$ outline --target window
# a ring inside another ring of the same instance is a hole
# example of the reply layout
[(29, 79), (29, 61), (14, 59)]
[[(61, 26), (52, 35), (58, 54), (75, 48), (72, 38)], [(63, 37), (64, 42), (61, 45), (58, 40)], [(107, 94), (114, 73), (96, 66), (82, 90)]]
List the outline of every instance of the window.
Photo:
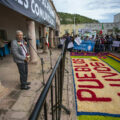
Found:
[(4, 40), (7, 40), (7, 34), (5, 30), (0, 30), (0, 38)]

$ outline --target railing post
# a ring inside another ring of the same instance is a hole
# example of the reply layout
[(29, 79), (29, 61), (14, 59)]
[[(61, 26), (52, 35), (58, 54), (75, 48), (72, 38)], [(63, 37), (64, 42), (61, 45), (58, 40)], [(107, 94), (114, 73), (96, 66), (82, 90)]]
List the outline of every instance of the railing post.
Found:
[[(57, 92), (58, 94), (58, 89), (56, 88), (58, 88), (57, 84), (58, 86), (57, 81), (57, 75), (55, 73), (55, 104), (57, 108), (58, 100), (58, 95)], [(56, 111), (56, 120), (57, 120), (58, 114), (58, 112), (56, 108), (55, 107)]]
[(54, 113), (53, 108), (53, 85), (51, 85), (51, 108), (52, 116), (52, 120), (54, 120), (54, 114), (53, 111)]
[(57, 108), (58, 106), (58, 120), (60, 120), (60, 109), (61, 111), (60, 105), (60, 101), (61, 97), (60, 99), (61, 95), (60, 97), (61, 93), (60, 95), (61, 90), (60, 86), (61, 88), (60, 83), (61, 78), (60, 80), (61, 77), (60, 74), (61, 76), (60, 71), (60, 66), (59, 64), (58, 71), (58, 103)]
[(44, 107), (44, 116), (45, 120), (49, 120), (47, 118), (47, 104), (45, 100)]

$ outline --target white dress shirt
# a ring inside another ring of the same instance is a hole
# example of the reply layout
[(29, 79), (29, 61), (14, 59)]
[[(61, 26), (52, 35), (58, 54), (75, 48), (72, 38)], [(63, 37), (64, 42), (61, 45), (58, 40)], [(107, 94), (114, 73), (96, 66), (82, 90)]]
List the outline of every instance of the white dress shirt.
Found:
[(24, 56), (26, 57), (27, 50), (23, 42), (21, 42), (22, 46), (21, 45), (22, 51)]

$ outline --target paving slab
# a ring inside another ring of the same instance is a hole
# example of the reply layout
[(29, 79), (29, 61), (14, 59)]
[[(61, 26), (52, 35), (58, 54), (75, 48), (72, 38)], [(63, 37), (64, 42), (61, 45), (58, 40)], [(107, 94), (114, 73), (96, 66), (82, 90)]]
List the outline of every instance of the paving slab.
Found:
[(20, 96), (18, 100), (16, 102), (11, 109), (11, 110), (16, 111), (28, 112), (30, 109), (32, 105), (32, 103), (34, 99), (33, 97), (28, 97)]
[(21, 120), (22, 118), (22, 120), (26, 118), (28, 114), (28, 112), (16, 112), (16, 111), (12, 113), (10, 119), (16, 119)]

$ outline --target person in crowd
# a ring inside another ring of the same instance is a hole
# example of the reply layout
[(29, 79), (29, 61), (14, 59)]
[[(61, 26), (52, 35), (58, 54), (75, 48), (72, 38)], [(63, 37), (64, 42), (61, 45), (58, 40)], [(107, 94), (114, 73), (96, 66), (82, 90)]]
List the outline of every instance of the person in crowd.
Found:
[(109, 35), (106, 35), (105, 38), (105, 51), (108, 51), (108, 47), (109, 41), (108, 43), (109, 39), (108, 41), (109, 37)]
[(95, 36), (93, 34), (91, 40), (93, 42), (95, 42)]
[(63, 45), (65, 41), (66, 40), (64, 34), (63, 37), (60, 38), (60, 45), (59, 43), (58, 48), (62, 48)]
[(17, 30), (16, 33), (16, 40), (13, 40), (11, 43), (11, 51), (13, 55), (13, 58), (15, 62), (17, 65), (19, 72), (20, 76), (21, 88), (22, 90), (26, 90), (30, 89), (29, 84), (30, 86), (30, 82), (27, 82), (28, 72), (28, 63), (30, 58), (27, 46), (27, 42), (24, 41), (23, 36), (23, 32), (21, 30)]
[(74, 37), (71, 36), (71, 38), (68, 44), (67, 49), (68, 51), (72, 52), (74, 46), (73, 41), (74, 41)]
[(85, 41), (89, 40), (89, 37), (87, 35), (84, 39)]
[(117, 34), (116, 36), (116, 40), (119, 41), (120, 41), (120, 34)]
[(83, 38), (85, 37), (81, 36), (81, 40), (85, 39)]
[(101, 52), (100, 51), (100, 40), (98, 36), (97, 35), (95, 42), (95, 47), (94, 51), (97, 53)]
[(104, 37), (104, 51), (107, 51), (107, 43), (106, 34)]
[(105, 47), (104, 44), (105, 40), (103, 36), (102, 36), (98, 39), (100, 39), (100, 52), (104, 52), (105, 51)]
[(66, 45), (65, 46), (66, 50), (68, 47), (68, 45), (71, 40), (71, 38), (68, 32), (65, 36), (66, 41), (65, 42)]
[(108, 51), (110, 51), (111, 53), (112, 49), (113, 39), (113, 36), (111, 35), (109, 35), (108, 40)]
[(37, 51), (39, 49), (40, 45), (40, 40), (38, 38), (36, 41), (36, 45)]

